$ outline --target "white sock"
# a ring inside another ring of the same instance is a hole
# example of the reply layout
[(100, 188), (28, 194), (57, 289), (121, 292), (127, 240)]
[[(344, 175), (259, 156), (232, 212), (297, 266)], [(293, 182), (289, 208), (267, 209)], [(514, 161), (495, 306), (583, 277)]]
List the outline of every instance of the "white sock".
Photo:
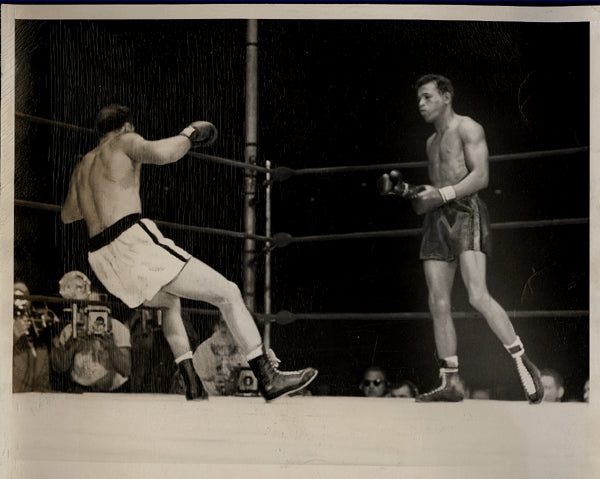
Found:
[(193, 355), (191, 351), (188, 351), (175, 359), (175, 363), (178, 364), (183, 361), (187, 359), (192, 359), (193, 357)]
[(262, 343), (261, 345), (256, 348), (246, 355), (246, 357), (247, 361), (251, 361), (251, 360), (264, 354), (263, 347)]
[(518, 336), (517, 336), (515, 340), (512, 344), (508, 345), (504, 345), (505, 348), (513, 358), (516, 358), (521, 356), (525, 353), (523, 344)]
[(459, 364), (457, 355), (453, 355), (455, 356), (450, 356), (442, 359), (445, 361), (447, 367), (450, 368), (458, 368)]

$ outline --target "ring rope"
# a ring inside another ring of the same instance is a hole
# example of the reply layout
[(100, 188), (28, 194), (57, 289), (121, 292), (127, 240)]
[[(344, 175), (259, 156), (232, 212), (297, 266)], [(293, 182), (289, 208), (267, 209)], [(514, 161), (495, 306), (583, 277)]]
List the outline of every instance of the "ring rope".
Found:
[[(278, 233), (271, 238), (272, 243), (271, 247), (281, 247), (286, 246), (291, 243), (297, 243), (323, 241), (334, 241), (348, 239), (358, 239), (400, 237), (417, 236), (421, 234), (422, 228), (413, 228), (411, 229), (385, 230), (379, 231), (347, 233), (320, 235), (299, 236), (295, 237), (287, 233)], [(497, 223), (491, 223), (491, 229), (508, 229), (531, 228), (554, 226), (576, 225), (589, 223), (589, 218), (567, 218), (563, 219), (541, 220), (520, 221)]]
[[(428, 166), (427, 161), (422, 161), (368, 165), (363, 165), (328, 167), (296, 169), (284, 167), (279, 167), (271, 169), (221, 157), (197, 152), (191, 151), (187, 155), (238, 168), (242, 168), (266, 174), (268, 171), (271, 175), (271, 182), (284, 180), (294, 176), (300, 176), (312, 174), (326, 174), (375, 170), (421, 168)], [(489, 162), (494, 162), (523, 159), (533, 159), (566, 155), (571, 155), (589, 152), (589, 146), (560, 149), (495, 155), (489, 157)], [(15, 116), (39, 123), (58, 126), (87, 133), (94, 133), (94, 130), (47, 119), (26, 114), (17, 111)]]
[[(44, 295), (14, 295), (14, 299), (25, 299), (34, 302), (42, 302), (48, 304), (59, 304), (66, 308), (73, 304), (77, 304), (82, 306), (91, 305), (101, 305), (116, 308), (121, 307), (125, 304), (120, 302), (105, 300), (86, 300), (66, 299), (58, 296)], [(182, 307), (182, 311), (207, 315), (216, 316), (220, 314), (218, 309), (214, 308), (215, 309), (192, 307)], [(142, 306), (128, 309), (146, 309), (153, 310), (162, 308)]]
[(75, 131), (91, 134), (96, 134), (95, 130), (74, 125), (58, 121), (50, 120), (16, 111), (15, 113), (16, 117), (28, 120), (33, 122), (53, 126), (57, 126)]
[[(217, 228), (195, 226), (189, 225), (184, 225), (176, 223), (159, 220), (154, 221), (157, 225), (175, 229), (192, 231), (202, 233), (215, 234), (243, 239), (247, 238), (265, 242), (269, 241), (269, 238), (264, 236), (233, 231)], [(57, 205), (35, 202), (26, 200), (14, 199), (15, 205), (23, 207), (60, 213), (61, 207)]]
[[(253, 313), (257, 319), (286, 324), (298, 320), (425, 320), (431, 318), (431, 314), (427, 312), (398, 312), (376, 313), (298, 313), (282, 310), (275, 314)], [(514, 310), (506, 312), (510, 317), (517, 318), (531, 319), (538, 318), (575, 318), (589, 316), (589, 310)], [(14, 299), (27, 299), (33, 302), (42, 302), (50, 304), (60, 304), (67, 307), (73, 303), (83, 305), (100, 304), (110, 306), (122, 306), (122, 304), (112, 301), (94, 301), (65, 299), (57, 296), (37, 295), (14, 295)], [(214, 309), (190, 307), (183, 307), (183, 311), (194, 313), (214, 315), (219, 315), (218, 309)], [(452, 312), (453, 319), (468, 319), (481, 317), (480, 313), (473, 311)], [(161, 309), (150, 307), (140, 306), (144, 309)]]
[[(281, 324), (287, 324), (297, 320), (424, 320), (432, 318), (430, 312), (398, 312), (376, 313), (295, 313), (288, 311), (280, 311), (275, 314), (254, 314), (257, 318)], [(589, 316), (589, 310), (515, 310), (506, 312), (512, 318), (532, 319), (537, 318), (576, 318)], [(481, 314), (475, 311), (464, 311), (460, 312), (453, 312), (452, 317), (458, 319), (463, 319), (480, 318)]]
[[(216, 234), (244, 239), (248, 238), (264, 242), (272, 242), (268, 248), (283, 247), (291, 243), (296, 243), (350, 239), (361, 239), (417, 236), (422, 232), (421, 228), (376, 231), (333, 234), (324, 235), (294, 236), (284, 232), (276, 234), (272, 237), (237, 232), (216, 228), (185, 225), (159, 220), (154, 221), (158, 225), (181, 230), (188, 230), (201, 233)], [(491, 229), (512, 229), (570, 225), (589, 224), (589, 218), (565, 218), (558, 219), (523, 221), (496, 223), (491, 224)], [(15, 199), (15, 205), (29, 208), (56, 212), (60, 212), (60, 206), (24, 200)]]
[(210, 155), (194, 151), (189, 151), (187, 154), (192, 157), (208, 160), (213, 162), (230, 166), (238, 168), (241, 168), (266, 174), (269, 170), (267, 168), (234, 160), (229, 159), (213, 155)]

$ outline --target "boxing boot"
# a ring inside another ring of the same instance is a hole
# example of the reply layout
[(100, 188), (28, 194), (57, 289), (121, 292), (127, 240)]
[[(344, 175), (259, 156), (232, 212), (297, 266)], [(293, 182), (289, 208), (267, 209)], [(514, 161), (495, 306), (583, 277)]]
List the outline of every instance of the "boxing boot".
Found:
[(464, 390), (458, 374), (458, 368), (440, 368), (440, 374), (441, 382), (440, 386), (429, 392), (420, 395), (416, 397), (416, 402), (458, 402), (464, 400)]
[(314, 380), (318, 373), (314, 368), (308, 368), (296, 371), (280, 371), (278, 368), (280, 361), (275, 355), (273, 351), (270, 349), (264, 353), (248, 362), (258, 382), (258, 389), (266, 400), (270, 401), (286, 395), (300, 390), (304, 388)]
[(527, 400), (533, 404), (538, 404), (542, 402), (544, 394), (544, 388), (541, 379), (541, 375), (538, 369), (528, 358), (525, 353), (524, 346), (518, 336), (513, 344), (505, 347), (514, 360), (517, 371)]
[(531, 404), (538, 404), (542, 402), (544, 395), (544, 388), (541, 379), (540, 371), (529, 359), (524, 353), (520, 356), (514, 358), (518, 374), (527, 399)]
[(201, 382), (194, 369), (192, 359), (185, 359), (178, 364), (179, 370), (184, 380), (187, 400), (192, 400), (196, 399), (203, 400), (208, 399), (208, 395), (204, 389)]

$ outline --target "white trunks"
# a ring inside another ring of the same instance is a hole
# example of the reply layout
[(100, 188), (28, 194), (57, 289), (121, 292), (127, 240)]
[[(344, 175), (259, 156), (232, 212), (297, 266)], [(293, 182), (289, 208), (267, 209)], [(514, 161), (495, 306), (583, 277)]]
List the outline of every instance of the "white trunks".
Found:
[(188, 252), (176, 246), (172, 240), (163, 237), (154, 222), (136, 214), (126, 216), (97, 235), (90, 239), (90, 250), (88, 254), (88, 260), (93, 271), (108, 291), (120, 299), (131, 308), (135, 308), (155, 296), (162, 287), (170, 282), (177, 276), (191, 256)]

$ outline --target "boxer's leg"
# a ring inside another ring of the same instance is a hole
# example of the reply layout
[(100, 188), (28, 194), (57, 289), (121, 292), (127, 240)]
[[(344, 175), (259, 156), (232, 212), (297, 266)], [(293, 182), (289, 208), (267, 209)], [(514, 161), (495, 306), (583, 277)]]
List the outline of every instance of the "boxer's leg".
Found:
[(179, 357), (190, 352), (191, 348), (187, 334), (181, 316), (181, 308), (179, 296), (178, 297), (160, 290), (151, 300), (145, 302), (144, 305), (153, 308), (159, 308), (163, 310), (163, 324), (162, 328), (163, 334), (175, 358)]
[(200, 398), (206, 399), (207, 395), (202, 386), (199, 378), (193, 368), (191, 347), (189, 341), (181, 315), (181, 307), (179, 297), (164, 291), (160, 291), (150, 300), (145, 302), (144, 305), (150, 307), (159, 308), (163, 310), (163, 320), (162, 329), (164, 336), (172, 351), (177, 365), (184, 379), (186, 387), (186, 396), (188, 400)]
[(458, 373), (457, 341), (455, 329), (451, 314), (451, 294), (457, 266), (455, 262), (450, 262), (435, 260), (427, 260), (423, 262), (428, 289), (428, 303), (433, 318), (434, 334), (440, 365), (440, 375), (441, 383), (439, 387), (427, 393), (419, 395), (416, 400), (420, 402), (446, 401), (450, 402), (461, 401), (464, 397)]
[(456, 270), (457, 266), (456, 262), (450, 262), (434, 260), (425, 260), (423, 264), (428, 291), (428, 305), (433, 318), (434, 337), (439, 358), (443, 359), (457, 354), (457, 341), (455, 329), (451, 314), (451, 294)]
[(536, 366), (526, 357), (524, 347), (520, 339), (515, 333), (513, 326), (506, 312), (489, 294), (486, 285), (486, 255), (479, 251), (463, 251), (459, 257), (461, 273), (466, 288), (468, 292), (470, 304), (483, 315), (492, 330), (502, 343), (514, 360), (517, 371), (527, 398), (531, 403), (540, 403), (543, 398), (543, 387), (540, 374)]
[(205, 301), (218, 307), (234, 338), (245, 354), (259, 384), (259, 388), (265, 399), (271, 400), (299, 390), (307, 386), (317, 376), (317, 371), (311, 367), (297, 371), (280, 372), (278, 368), (279, 362), (271, 351), (264, 351), (261, 338), (255, 323), (244, 302), (238, 287), (226, 279), (219, 273), (196, 258), (191, 258), (176, 278), (162, 289), (166, 292), (182, 297), (195, 300)]
[(479, 251), (464, 251), (459, 257), (461, 275), (464, 283), (467, 290), (470, 304), (479, 312), (483, 315), (491, 329), (504, 345), (511, 345), (517, 338), (512, 324), (506, 312), (490, 295), (487, 289), (486, 280), (486, 255)]
[(207, 302), (219, 308), (228, 327), (234, 338), (240, 347), (244, 355), (249, 355), (261, 348), (262, 340), (254, 321), (244, 302), (238, 286), (204, 263), (195, 258), (191, 258), (176, 278), (164, 287), (163, 291), (180, 297)]

